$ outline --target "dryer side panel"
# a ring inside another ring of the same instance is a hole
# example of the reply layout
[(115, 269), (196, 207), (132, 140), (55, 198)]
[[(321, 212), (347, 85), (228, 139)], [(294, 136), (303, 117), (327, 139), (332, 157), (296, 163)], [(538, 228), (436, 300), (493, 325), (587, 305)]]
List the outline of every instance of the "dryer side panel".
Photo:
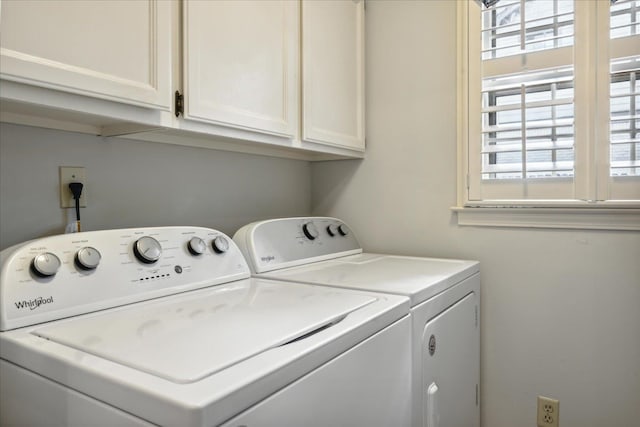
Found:
[(423, 425), (427, 427), (456, 427), (460, 426), (479, 427), (479, 343), (478, 300), (476, 292), (472, 292), (426, 323), (422, 339), (422, 364), (423, 370), (422, 395)]

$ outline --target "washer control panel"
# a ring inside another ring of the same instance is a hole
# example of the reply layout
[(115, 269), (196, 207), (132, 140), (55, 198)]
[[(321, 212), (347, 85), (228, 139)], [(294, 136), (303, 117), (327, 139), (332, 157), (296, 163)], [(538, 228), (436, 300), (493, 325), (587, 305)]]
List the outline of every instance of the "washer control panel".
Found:
[(240, 229), (234, 236), (234, 240), (245, 256), (254, 272), (259, 273), (320, 260), (333, 258), (363, 252), (356, 238), (348, 226), (342, 221), (336, 218), (320, 217), (307, 217), (305, 218), (289, 218), (270, 220), (250, 224)]
[(240, 251), (230, 238), (216, 230), (198, 227), (159, 227), (148, 228), (95, 231), (61, 235), (34, 240), (6, 249), (0, 253), (0, 330), (6, 330), (122, 305), (249, 277), (249, 269)]

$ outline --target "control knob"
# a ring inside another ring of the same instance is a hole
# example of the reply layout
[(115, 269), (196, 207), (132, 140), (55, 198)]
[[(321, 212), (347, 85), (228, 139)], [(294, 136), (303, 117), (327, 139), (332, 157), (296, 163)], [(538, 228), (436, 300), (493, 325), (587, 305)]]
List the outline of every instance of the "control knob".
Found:
[(159, 242), (155, 238), (147, 236), (143, 236), (134, 243), (133, 250), (134, 254), (138, 260), (144, 263), (149, 264), (154, 263), (159, 260), (162, 252), (162, 248)]
[(101, 256), (100, 252), (96, 249), (92, 247), (83, 247), (76, 253), (75, 260), (76, 265), (81, 269), (86, 270), (92, 270), (96, 268), (99, 264), (101, 260)]
[(315, 240), (319, 235), (319, 233), (316, 227), (312, 222), (309, 222), (304, 224), (302, 228), (303, 230), (304, 235), (310, 240)]
[(47, 277), (54, 276), (57, 272), (61, 266), (61, 262), (59, 258), (54, 254), (49, 252), (45, 252), (38, 255), (33, 259), (31, 265), (31, 269), (35, 275), (42, 277)]
[(339, 225), (331, 224), (327, 226), (327, 233), (332, 237), (337, 236), (338, 234), (342, 236), (346, 236), (349, 234), (349, 230), (347, 226), (343, 224)]
[(200, 255), (204, 253), (206, 249), (206, 244), (203, 239), (202, 239), (198, 237), (192, 237), (189, 241), (187, 246), (189, 251), (192, 255)]
[(221, 254), (227, 252), (229, 248), (229, 243), (227, 239), (223, 236), (217, 236), (212, 242), (212, 247), (215, 252), (219, 254)]

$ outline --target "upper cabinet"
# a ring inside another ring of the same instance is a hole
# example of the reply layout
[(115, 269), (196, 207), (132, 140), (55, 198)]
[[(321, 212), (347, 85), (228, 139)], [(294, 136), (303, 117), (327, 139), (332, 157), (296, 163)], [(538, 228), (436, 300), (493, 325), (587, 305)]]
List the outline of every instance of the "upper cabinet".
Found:
[(302, 75), (303, 107), (302, 112), (303, 140), (306, 141), (363, 150), (365, 145), (364, 134), (364, 0), (328, 1), (302, 0)]
[(299, 2), (287, 0), (232, 1), (188, 1), (183, 4), (183, 54), (185, 118), (205, 122), (219, 124), (294, 138), (298, 127), (299, 95)]
[(113, 136), (312, 160), (362, 157), (364, 151), (364, 0), (305, 1), (285, 0), (192, 0), (80, 1), (54, 0), (0, 1), (0, 79), (0, 117), (3, 121)]
[(1, 44), (0, 49), (0, 75), (2, 79), (133, 105), (164, 110), (171, 110), (171, 5), (169, 1), (155, 0), (140, 0), (127, 2), (101, 1), (69, 1), (31, 0), (27, 1), (2, 1), (0, 15)]

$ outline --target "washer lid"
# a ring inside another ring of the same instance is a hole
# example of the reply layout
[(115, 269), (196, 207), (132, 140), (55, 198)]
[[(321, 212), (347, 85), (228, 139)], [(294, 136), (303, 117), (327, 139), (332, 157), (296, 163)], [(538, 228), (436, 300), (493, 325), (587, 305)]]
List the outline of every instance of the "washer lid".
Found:
[(220, 288), (191, 293), (74, 319), (35, 329), (33, 334), (96, 356), (178, 383), (191, 383), (252, 357), (271, 348), (285, 344), (338, 322), (351, 312), (377, 300), (373, 296), (338, 291), (334, 289), (305, 285), (294, 286), (263, 281), (256, 285), (247, 286), (246, 280)]
[(403, 295), (409, 296), (413, 306), (427, 300), (479, 271), (479, 263), (475, 261), (385, 255), (368, 253), (364, 253), (300, 266), (272, 271), (258, 275), (260, 277), (299, 282)]

